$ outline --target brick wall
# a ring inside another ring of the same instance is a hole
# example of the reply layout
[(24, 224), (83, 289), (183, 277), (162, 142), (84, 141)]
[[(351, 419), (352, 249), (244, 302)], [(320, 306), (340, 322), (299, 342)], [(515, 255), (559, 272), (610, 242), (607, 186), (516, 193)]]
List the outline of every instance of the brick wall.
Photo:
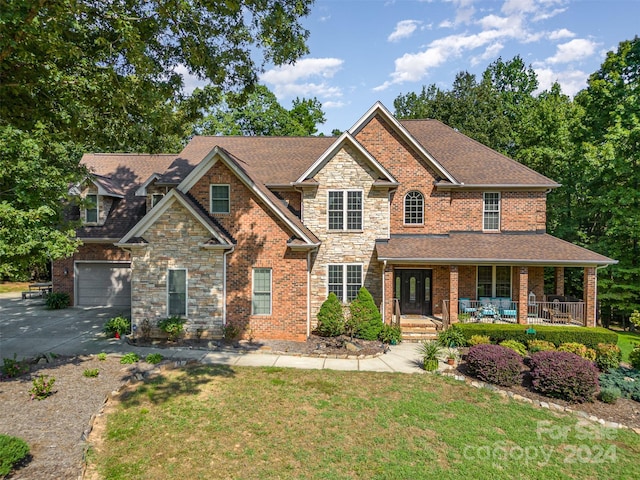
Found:
[[(307, 256), (305, 252), (293, 252), (285, 245), (292, 235), (289, 228), (281, 221), (221, 162), (217, 162), (189, 191), (201, 205), (208, 209), (211, 184), (230, 184), (230, 213), (212, 215), (237, 242), (234, 252), (228, 255), (227, 276), (227, 321), (239, 325), (245, 337), (302, 340), (306, 339), (307, 271)], [(272, 268), (272, 315), (252, 315), (251, 301), (253, 268)]]

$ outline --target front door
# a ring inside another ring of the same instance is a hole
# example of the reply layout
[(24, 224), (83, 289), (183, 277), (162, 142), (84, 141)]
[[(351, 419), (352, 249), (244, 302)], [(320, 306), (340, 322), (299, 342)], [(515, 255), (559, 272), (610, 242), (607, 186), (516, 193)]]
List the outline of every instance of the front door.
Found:
[(431, 293), (432, 270), (418, 269), (413, 270), (396, 270), (396, 296), (400, 301), (400, 309), (402, 314), (425, 315), (432, 315), (432, 291)]

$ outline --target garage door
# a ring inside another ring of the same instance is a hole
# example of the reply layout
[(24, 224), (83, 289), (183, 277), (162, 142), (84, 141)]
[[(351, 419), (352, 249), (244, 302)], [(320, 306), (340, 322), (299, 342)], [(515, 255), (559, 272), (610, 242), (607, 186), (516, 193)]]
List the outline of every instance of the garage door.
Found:
[(76, 282), (77, 306), (118, 306), (129, 307), (131, 300), (131, 271), (129, 263), (81, 263), (76, 264), (77, 270)]

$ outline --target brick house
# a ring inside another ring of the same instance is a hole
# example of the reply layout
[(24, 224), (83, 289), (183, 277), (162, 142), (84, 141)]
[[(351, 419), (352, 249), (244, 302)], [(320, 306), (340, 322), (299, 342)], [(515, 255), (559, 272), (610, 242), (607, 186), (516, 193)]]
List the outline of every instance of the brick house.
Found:
[[(179, 155), (86, 154), (82, 161), (94, 174), (77, 191), (86, 201), (79, 213), (84, 224), (77, 233), (84, 243), (73, 257), (53, 263), (53, 289), (70, 293), (74, 305), (117, 305), (130, 310), (134, 326), (174, 315), (187, 317), (187, 333), (220, 338), (229, 322), (240, 327), (245, 337), (305, 340), (315, 326), (317, 312), (330, 291), (347, 303), (363, 285), (372, 293), (387, 323), (406, 315), (455, 321), (460, 313), (476, 316), (490, 308), (499, 320), (523, 323), (554, 321), (591, 325), (596, 322), (596, 269), (616, 261), (545, 234), (546, 195), (559, 184), (433, 120), (399, 121), (378, 102), (341, 137), (194, 137)], [(564, 302), (564, 267), (581, 267), (584, 272), (584, 298), (574, 302)], [(555, 291), (544, 293), (544, 267), (555, 268)]]

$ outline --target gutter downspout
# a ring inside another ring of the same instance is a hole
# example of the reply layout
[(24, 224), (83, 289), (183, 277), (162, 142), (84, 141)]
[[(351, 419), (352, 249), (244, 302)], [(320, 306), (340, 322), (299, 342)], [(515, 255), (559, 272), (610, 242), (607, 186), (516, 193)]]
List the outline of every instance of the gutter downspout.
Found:
[(386, 323), (386, 319), (385, 314), (386, 310), (385, 306), (386, 302), (385, 279), (385, 275), (387, 263), (387, 260), (383, 260), (382, 279), (382, 295), (381, 314), (383, 323)]
[(227, 250), (223, 253), (223, 320), (223, 327), (227, 325), (227, 306), (226, 302), (227, 298), (227, 255), (231, 253), (235, 250), (235, 246), (232, 246), (231, 249)]

